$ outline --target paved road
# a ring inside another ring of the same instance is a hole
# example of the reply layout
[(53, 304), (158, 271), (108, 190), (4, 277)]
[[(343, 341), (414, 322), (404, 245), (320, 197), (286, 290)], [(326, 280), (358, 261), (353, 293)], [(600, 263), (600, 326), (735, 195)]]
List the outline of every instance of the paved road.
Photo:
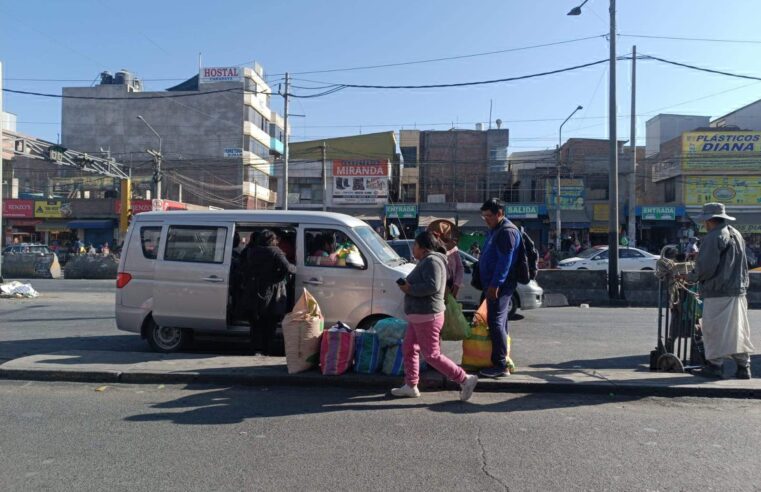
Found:
[(668, 490), (758, 490), (761, 478), (757, 449), (761, 436), (761, 402), (754, 400), (628, 398), (603, 396), (476, 394), (470, 403), (453, 402), (454, 392), (427, 393), (417, 400), (391, 400), (379, 392), (331, 389), (172, 387), (113, 385), (98, 393), (96, 385), (0, 381), (0, 488), (4, 491), (49, 490), (408, 490)]
[[(656, 308), (547, 308), (522, 312), (522, 319), (511, 322), (513, 342), (513, 357), (519, 367), (602, 368), (628, 369), (648, 364), (648, 354), (656, 344), (657, 312)], [(114, 320), (114, 281), (62, 280), (32, 280), (33, 286), (42, 293), (41, 297), (31, 300), (0, 300), (0, 362), (21, 356), (67, 350), (148, 351), (147, 343), (138, 336), (117, 331)], [(245, 353), (245, 344), (240, 341), (202, 340), (195, 344), (191, 351), (204, 353), (217, 352), (229, 355)], [(751, 310), (752, 337), (761, 352), (761, 310)], [(761, 375), (761, 354), (754, 357), (754, 373)], [(459, 343), (451, 343), (446, 350), (458, 357)]]

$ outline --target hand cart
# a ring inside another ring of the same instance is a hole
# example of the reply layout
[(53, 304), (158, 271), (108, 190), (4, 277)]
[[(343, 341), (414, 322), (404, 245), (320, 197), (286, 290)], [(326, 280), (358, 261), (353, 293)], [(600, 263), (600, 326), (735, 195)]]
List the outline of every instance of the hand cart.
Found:
[(659, 281), (658, 288), (658, 327), (657, 346), (650, 354), (650, 370), (669, 372), (683, 372), (702, 367), (705, 361), (701, 330), (702, 300), (698, 298), (696, 286), (688, 284), (678, 278), (680, 274), (685, 274), (692, 270), (693, 262), (676, 262), (670, 259), (666, 247), (661, 252), (661, 259), (657, 262), (656, 275)]

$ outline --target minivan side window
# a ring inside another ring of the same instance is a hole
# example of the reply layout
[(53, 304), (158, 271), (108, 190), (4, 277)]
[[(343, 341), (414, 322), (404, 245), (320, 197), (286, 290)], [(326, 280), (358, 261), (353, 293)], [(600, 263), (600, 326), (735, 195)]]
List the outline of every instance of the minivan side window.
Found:
[(353, 241), (340, 231), (329, 229), (307, 229), (304, 236), (305, 243), (304, 248), (306, 266), (336, 267), (343, 268), (358, 268), (362, 269), (366, 267), (364, 259)]
[(203, 263), (222, 263), (224, 259), (225, 246), (227, 235), (227, 227), (201, 226), (170, 226), (168, 232), (164, 260)]
[(158, 250), (161, 237), (161, 227), (150, 226), (152, 227), (140, 227), (140, 237), (143, 256), (147, 259), (156, 259), (158, 254)]

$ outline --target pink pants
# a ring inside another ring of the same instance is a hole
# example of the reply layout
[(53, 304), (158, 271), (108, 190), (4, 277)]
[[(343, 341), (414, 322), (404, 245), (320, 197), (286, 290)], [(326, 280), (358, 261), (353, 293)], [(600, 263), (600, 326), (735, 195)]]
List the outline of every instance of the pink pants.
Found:
[(419, 351), (426, 362), (439, 372), (454, 382), (462, 384), (466, 379), (467, 375), (464, 370), (440, 352), (440, 334), (444, 321), (444, 313), (437, 313), (432, 321), (415, 323), (409, 320), (403, 344), (405, 383), (409, 386), (416, 386), (419, 381)]

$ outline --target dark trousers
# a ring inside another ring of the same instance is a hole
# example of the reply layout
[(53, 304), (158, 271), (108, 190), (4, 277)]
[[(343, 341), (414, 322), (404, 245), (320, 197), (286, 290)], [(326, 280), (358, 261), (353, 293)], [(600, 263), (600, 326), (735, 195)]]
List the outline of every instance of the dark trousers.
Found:
[(491, 360), (494, 366), (505, 370), (507, 366), (507, 336), (509, 332), (508, 316), (509, 312), (510, 302), (514, 289), (505, 287), (501, 287), (499, 291), (498, 296), (496, 300), (487, 299), (487, 322), (492, 343), (492, 351)]
[(253, 316), (250, 320), (250, 339), (252, 351), (260, 351), (267, 355), (270, 352), (277, 325), (283, 316), (265, 314), (262, 316)]

